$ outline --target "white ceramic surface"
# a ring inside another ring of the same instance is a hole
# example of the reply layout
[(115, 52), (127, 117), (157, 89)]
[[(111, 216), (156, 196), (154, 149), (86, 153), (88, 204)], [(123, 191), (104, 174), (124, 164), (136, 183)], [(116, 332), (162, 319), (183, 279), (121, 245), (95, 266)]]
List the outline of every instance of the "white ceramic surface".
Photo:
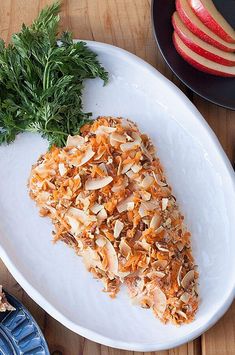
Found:
[(159, 155), (192, 234), (193, 253), (199, 266), (201, 304), (194, 322), (179, 328), (169, 325), (163, 325), (147, 310), (131, 305), (125, 291), (121, 292), (115, 300), (111, 300), (102, 290), (102, 285), (85, 270), (81, 261), (70, 248), (61, 243), (53, 245), (51, 241), (51, 221), (39, 217), (37, 208), (28, 196), (27, 181), (31, 166), (47, 148), (47, 143), (38, 136), (27, 134), (20, 135), (12, 145), (0, 147), (0, 255), (12, 274), (32, 298), (50, 314), (70, 329), (92, 340), (114, 347), (139, 351), (149, 351), (165, 349), (179, 345), (196, 337), (217, 321), (227, 309), (233, 299), (235, 286), (235, 199), (234, 176), (232, 169), (217, 139), (199, 113), (182, 92), (152, 67), (137, 57), (123, 50), (105, 44), (88, 42), (89, 46), (99, 54), (99, 58), (110, 73), (110, 82), (105, 88), (99, 79), (87, 82), (84, 94), (85, 109), (93, 112), (94, 117), (101, 114), (128, 117), (137, 122), (140, 128), (150, 136), (156, 145)]

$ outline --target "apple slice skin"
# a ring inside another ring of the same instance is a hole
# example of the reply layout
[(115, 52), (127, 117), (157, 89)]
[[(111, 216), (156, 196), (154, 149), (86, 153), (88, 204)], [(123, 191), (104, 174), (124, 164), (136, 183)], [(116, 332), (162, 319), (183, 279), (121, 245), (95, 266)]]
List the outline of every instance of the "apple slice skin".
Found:
[(218, 48), (227, 52), (234, 52), (235, 50), (230, 47), (223, 44), (219, 42), (212, 38), (200, 29), (201, 28), (195, 27), (195, 26), (192, 22), (190, 18), (189, 18), (181, 5), (181, 0), (176, 0), (176, 8), (178, 12), (180, 17), (185, 24), (189, 29), (192, 32), (201, 39), (210, 44)]
[(219, 56), (211, 52), (204, 49), (194, 42), (189, 38), (186, 35), (177, 25), (176, 21), (175, 20), (174, 14), (173, 13), (172, 19), (172, 23), (175, 31), (184, 43), (186, 45), (192, 50), (198, 54), (210, 60), (226, 66), (235, 66), (235, 58), (234, 56), (234, 61), (229, 60)]
[(198, 62), (192, 58), (186, 53), (180, 47), (177, 42), (176, 35), (175, 31), (173, 34), (173, 42), (176, 49), (180, 56), (187, 62), (192, 66), (201, 71), (206, 73), (211, 74), (218, 76), (227, 77), (235, 77), (235, 75), (227, 73), (220, 72), (220, 71), (209, 68)]
[(224, 31), (223, 27), (221, 27), (219, 23), (215, 20), (204, 6), (200, 0), (189, 0), (189, 3), (192, 9), (201, 21), (211, 30), (222, 39), (227, 42), (230, 43), (235, 43), (235, 37), (231, 37), (228, 33)]

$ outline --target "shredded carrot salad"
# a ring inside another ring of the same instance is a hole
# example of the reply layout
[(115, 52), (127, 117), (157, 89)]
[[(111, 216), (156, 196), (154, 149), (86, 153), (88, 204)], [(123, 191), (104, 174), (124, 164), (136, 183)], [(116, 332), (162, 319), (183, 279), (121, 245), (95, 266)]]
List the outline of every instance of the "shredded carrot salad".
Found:
[(40, 214), (51, 218), (55, 228), (54, 241), (61, 240), (75, 249), (78, 254), (82, 256), (85, 266), (97, 278), (101, 279), (104, 285), (104, 289), (111, 297), (115, 297), (122, 283), (126, 284), (132, 300), (143, 307), (152, 309), (155, 315), (164, 322), (169, 320), (175, 324), (187, 323), (193, 320), (198, 306), (198, 296), (197, 285), (198, 275), (191, 252), (190, 235), (184, 223), (171, 188), (166, 181), (162, 167), (149, 138), (140, 132), (133, 122), (120, 118), (100, 117), (91, 124), (83, 126), (80, 136), (68, 137), (67, 146), (63, 148), (54, 147), (40, 158), (32, 169), (29, 182), (30, 194), (40, 209)]

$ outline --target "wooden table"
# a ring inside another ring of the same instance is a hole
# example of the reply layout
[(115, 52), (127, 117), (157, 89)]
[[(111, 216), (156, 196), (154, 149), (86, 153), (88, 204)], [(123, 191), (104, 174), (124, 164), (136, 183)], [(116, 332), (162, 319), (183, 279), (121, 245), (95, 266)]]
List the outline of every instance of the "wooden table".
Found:
[[(75, 38), (88, 39), (114, 44), (136, 54), (150, 63), (185, 92), (197, 107), (215, 132), (232, 162), (235, 162), (235, 112), (223, 109), (209, 103), (195, 95), (183, 86), (173, 75), (164, 62), (156, 46), (152, 33), (150, 12), (151, 0), (64, 0), (62, 8), (62, 28), (72, 30)], [(51, 317), (34, 302), (30, 298), (13, 278), (0, 260), (0, 281), (6, 289), (22, 301), (35, 317), (47, 339), (51, 354), (56, 355), (109, 355), (125, 355), (142, 354), (132, 352), (117, 350), (91, 342), (70, 331)], [(211, 329), (194, 341), (172, 350), (152, 353), (162, 355), (235, 355), (235, 350), (235, 301), (224, 317)], [(1, 0), (0, 5), (0, 37), (8, 41), (12, 34), (20, 29), (22, 22), (29, 24), (37, 15), (40, 9), (53, 1), (45, 0)]]

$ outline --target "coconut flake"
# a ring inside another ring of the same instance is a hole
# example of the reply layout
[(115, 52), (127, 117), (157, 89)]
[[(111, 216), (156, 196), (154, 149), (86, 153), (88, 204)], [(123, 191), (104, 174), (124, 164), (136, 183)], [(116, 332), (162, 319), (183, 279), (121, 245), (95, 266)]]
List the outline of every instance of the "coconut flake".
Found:
[(124, 166), (121, 171), (122, 174), (124, 174), (128, 171), (130, 170), (133, 165), (133, 163), (129, 163), (125, 165)]
[(131, 142), (124, 143), (120, 145), (120, 149), (124, 152), (131, 150), (133, 150), (137, 148), (140, 144), (139, 142), (135, 141)]
[(124, 177), (124, 180), (122, 184), (118, 184), (114, 185), (111, 189), (113, 193), (114, 192), (115, 193), (120, 191), (126, 188), (128, 184), (128, 181), (126, 177)]
[(161, 218), (158, 214), (154, 214), (154, 215), (151, 220), (150, 224), (150, 228), (152, 228), (154, 230), (159, 227), (161, 219)]
[(131, 249), (130, 247), (124, 239), (122, 238), (120, 243), (119, 245), (119, 249), (122, 255), (127, 258), (129, 254), (130, 255), (131, 253)]
[(155, 180), (158, 185), (162, 187), (166, 187), (168, 185), (164, 182), (163, 182), (159, 179), (158, 178), (154, 171), (152, 173)]
[(190, 298), (190, 294), (186, 292), (185, 292), (181, 295), (180, 299), (181, 301), (187, 304), (188, 303)]
[(77, 165), (79, 167), (83, 165), (89, 161), (95, 154), (95, 153), (90, 146), (89, 148), (88, 146), (88, 148), (85, 153), (81, 160)]
[(116, 252), (111, 242), (106, 238), (102, 236), (100, 239), (104, 239), (106, 242), (104, 246), (104, 248), (106, 251), (108, 262), (108, 270), (115, 275), (119, 274), (118, 273), (118, 260)]
[(97, 203), (96, 203), (89, 209), (95, 214), (96, 214), (101, 211), (104, 207), (104, 206)]
[(101, 125), (101, 127), (100, 125), (94, 133), (97, 135), (101, 135), (105, 134), (108, 135), (116, 131), (116, 128), (114, 127), (107, 126)]
[(103, 163), (101, 163), (97, 166), (107, 175), (108, 175), (108, 173), (106, 165)]
[(87, 180), (85, 184), (85, 189), (88, 190), (95, 190), (100, 189), (106, 186), (113, 181), (113, 178), (111, 176), (107, 176), (107, 177), (91, 179)]
[(167, 300), (165, 295), (163, 291), (157, 286), (156, 286), (154, 290), (154, 294), (153, 297), (154, 301), (154, 305), (153, 307), (155, 311), (160, 318), (162, 317), (166, 309), (167, 304)]
[(162, 211), (166, 210), (166, 209), (168, 205), (168, 198), (162, 198)]
[(148, 212), (143, 203), (141, 203), (139, 208), (138, 212), (141, 218), (142, 218), (148, 215)]
[(127, 211), (132, 211), (133, 210), (135, 206), (134, 202), (127, 202)]
[(114, 238), (118, 238), (124, 227), (124, 225), (121, 221), (117, 219), (115, 222), (114, 231)]
[(65, 167), (64, 163), (59, 163), (58, 167), (60, 175), (63, 176), (67, 173), (67, 169)]
[(106, 211), (105, 208), (102, 208), (97, 215), (97, 218), (100, 223), (105, 220), (106, 220), (108, 216)]
[(67, 139), (66, 146), (66, 147), (71, 146), (71, 147), (74, 146), (79, 148), (85, 143), (85, 139), (81, 136), (79, 135), (73, 136), (69, 135)]
[(142, 181), (141, 184), (142, 188), (147, 189), (149, 187), (150, 187), (154, 180), (152, 176), (148, 175), (146, 175)]
[(163, 269), (163, 271), (166, 267), (168, 263), (167, 260), (158, 260), (152, 263), (152, 265), (153, 267)]
[(132, 177), (136, 174), (131, 170), (130, 170), (126, 172), (126, 176), (130, 179), (132, 179)]
[(181, 282), (182, 287), (185, 289), (189, 287), (192, 281), (193, 283), (195, 274), (194, 270), (190, 270), (190, 272), (189, 270), (183, 278)]
[(102, 265), (101, 260), (99, 255), (96, 251), (89, 247), (87, 249), (83, 250), (82, 254), (83, 260), (84, 263), (86, 268), (89, 270), (92, 268), (98, 267), (98, 268), (102, 269)]
[(139, 193), (143, 201), (149, 201), (151, 198), (151, 194), (149, 192), (142, 190), (144, 191), (139, 191)]
[(119, 134), (115, 132), (110, 135), (110, 140), (112, 139), (114, 141), (121, 143), (125, 143), (126, 141), (126, 137), (123, 135)]
[(134, 173), (138, 173), (142, 168), (142, 166), (137, 164), (134, 164), (131, 168), (131, 169)]
[(182, 266), (180, 266), (177, 277), (177, 282), (180, 287), (181, 285), (181, 276)]
[(95, 243), (98, 245), (96, 246), (103, 247), (105, 246), (107, 241), (106, 240), (106, 239), (102, 237), (100, 238), (101, 237), (97, 238)]
[(117, 206), (117, 209), (119, 213), (121, 213), (127, 210), (128, 204), (129, 202), (133, 202), (133, 198), (134, 196), (133, 194), (127, 198), (126, 199), (121, 201)]

